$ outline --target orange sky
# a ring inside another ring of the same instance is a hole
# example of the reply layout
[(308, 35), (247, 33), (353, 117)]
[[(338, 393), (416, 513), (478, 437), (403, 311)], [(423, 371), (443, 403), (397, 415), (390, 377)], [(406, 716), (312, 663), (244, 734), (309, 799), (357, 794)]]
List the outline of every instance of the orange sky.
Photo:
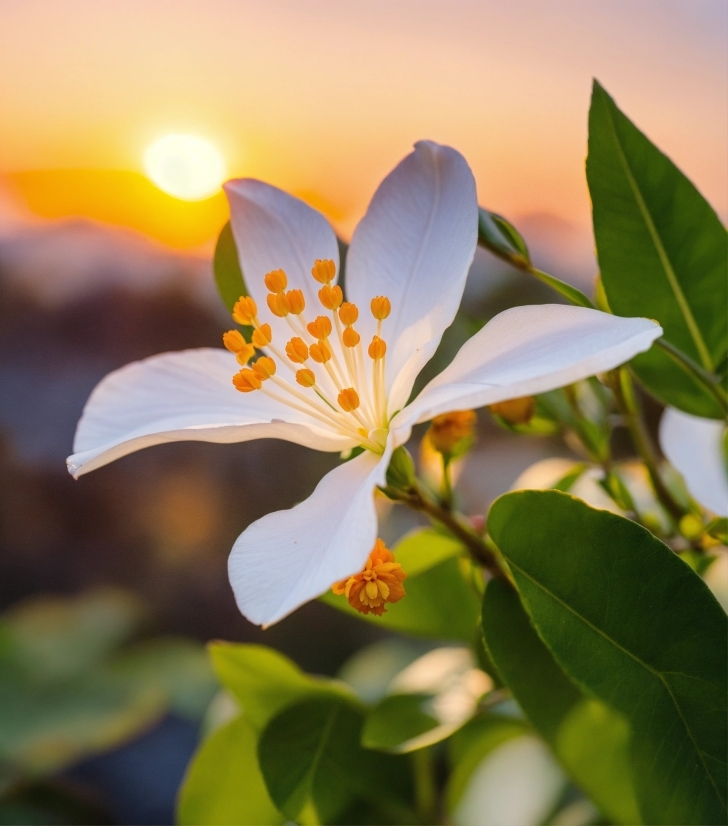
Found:
[(727, 3), (719, 0), (383, 0), (0, 0), (0, 175), (17, 203), (46, 218), (83, 215), (134, 228), (175, 247), (197, 247), (213, 236), (226, 215), (220, 195), (191, 205), (163, 194), (143, 178), (142, 155), (149, 142), (168, 132), (189, 132), (209, 138), (222, 150), (232, 174), (258, 176), (322, 205), (344, 236), (349, 234), (379, 180), (419, 137), (454, 144), (466, 155), (476, 174), (481, 202), (510, 216), (549, 211), (586, 230), (590, 216), (583, 172), (590, 77), (597, 76), (630, 116), (690, 175), (725, 219), (728, 211)]

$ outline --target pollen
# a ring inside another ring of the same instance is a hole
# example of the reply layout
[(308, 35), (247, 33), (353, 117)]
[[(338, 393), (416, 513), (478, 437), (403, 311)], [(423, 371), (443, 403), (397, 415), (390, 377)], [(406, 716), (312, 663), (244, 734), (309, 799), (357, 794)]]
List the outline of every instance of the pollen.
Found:
[(329, 259), (323, 260), (317, 259), (314, 264), (311, 273), (315, 280), (323, 284), (329, 284), (334, 278), (336, 271), (336, 267), (334, 261)]
[(319, 342), (310, 346), (309, 351), (309, 355), (315, 362), (324, 364), (330, 360), (332, 356), (331, 348), (330, 347), (326, 340), (320, 340)]
[(234, 375), (232, 381), (236, 389), (242, 392), (249, 392), (260, 389), (262, 385), (260, 378), (254, 373), (252, 369), (244, 368)]
[(355, 304), (348, 302), (344, 302), (339, 309), (339, 317), (342, 323), (347, 326), (353, 325), (358, 320), (359, 311)]
[(286, 298), (288, 302), (290, 313), (298, 316), (305, 308), (305, 300), (302, 291), (298, 289), (290, 290), (286, 293)]
[(297, 384), (309, 388), (315, 386), (316, 382), (315, 375), (312, 370), (305, 368), (297, 371), (295, 376)]
[(342, 339), (345, 346), (349, 348), (352, 348), (357, 346), (360, 340), (360, 334), (351, 327), (346, 327), (342, 334)]
[(513, 399), (497, 403), (489, 406), (490, 411), (512, 425), (527, 424), (534, 416), (536, 404), (535, 398), (530, 396)]
[(293, 337), (286, 345), (285, 350), (288, 357), (293, 363), (302, 364), (306, 362), (309, 356), (309, 349), (303, 340), (299, 337)]
[(255, 302), (250, 296), (241, 296), (235, 304), (233, 310), (232, 317), (238, 323), (244, 326), (252, 326), (257, 316), (257, 307)]
[(359, 395), (354, 388), (346, 388), (339, 393), (338, 400), (339, 405), (344, 412), (351, 412), (357, 409), (360, 405)]
[(460, 441), (473, 436), (477, 418), (473, 409), (463, 411), (457, 411), (437, 416), (433, 419), (427, 435), (434, 449), (443, 454), (450, 454)]
[(326, 285), (319, 290), (318, 294), (320, 302), (326, 309), (335, 311), (342, 305), (343, 299), (343, 293), (341, 288), (337, 285), (332, 287), (333, 286)]
[(260, 381), (264, 381), (268, 379), (276, 373), (276, 364), (272, 358), (265, 356), (261, 356), (252, 366), (252, 370), (255, 375)]
[(319, 340), (328, 338), (332, 331), (332, 324), (330, 319), (324, 316), (319, 316), (307, 325), (307, 330), (311, 336)]
[(270, 325), (266, 323), (264, 323), (254, 330), (252, 336), (252, 343), (256, 348), (260, 349), (270, 344), (272, 340), (272, 331)]
[(379, 337), (375, 335), (370, 344), (368, 350), (368, 354), (374, 361), (378, 361), (385, 357), (387, 347), (385, 341)]
[(284, 317), (288, 315), (290, 311), (288, 300), (284, 293), (272, 293), (267, 296), (267, 303), (270, 310), (276, 317)]
[(390, 315), (391, 309), (391, 302), (386, 296), (377, 296), (371, 300), (371, 310), (373, 317), (377, 320), (384, 320)]
[(272, 293), (279, 293), (285, 290), (288, 282), (286, 274), (281, 268), (270, 272), (265, 275), (264, 280), (266, 286)]
[(362, 571), (336, 583), (332, 587), (333, 594), (346, 596), (351, 606), (360, 613), (367, 614), (372, 613), (380, 617), (386, 610), (385, 603), (395, 603), (405, 596), (403, 582), (406, 578), (406, 574), (402, 569), (400, 564), (394, 561), (394, 555), (385, 545), (381, 539), (377, 539)]

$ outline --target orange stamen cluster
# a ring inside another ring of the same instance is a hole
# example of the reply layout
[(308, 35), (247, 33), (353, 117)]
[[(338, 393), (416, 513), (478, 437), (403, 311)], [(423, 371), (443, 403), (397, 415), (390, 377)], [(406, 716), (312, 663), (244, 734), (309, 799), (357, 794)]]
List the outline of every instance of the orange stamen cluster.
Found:
[(361, 572), (335, 583), (332, 587), (333, 594), (346, 596), (351, 607), (363, 614), (372, 613), (379, 616), (386, 612), (385, 603), (397, 603), (406, 593), (403, 585), (406, 575), (400, 564), (394, 561), (394, 555), (385, 545), (381, 539), (377, 539), (364, 567)]

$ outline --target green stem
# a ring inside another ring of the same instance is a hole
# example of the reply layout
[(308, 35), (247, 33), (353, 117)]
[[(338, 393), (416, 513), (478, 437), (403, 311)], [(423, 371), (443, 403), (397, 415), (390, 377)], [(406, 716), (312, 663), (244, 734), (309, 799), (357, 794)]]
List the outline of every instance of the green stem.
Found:
[(440, 499), (444, 509), (451, 511), (453, 507), (454, 497), (451, 474), (451, 464), (450, 457), (443, 454), (442, 459), (443, 475)]
[(430, 748), (422, 748), (412, 752), (412, 758), (414, 774), (416, 814), (420, 823), (431, 826), (438, 821), (436, 784)]

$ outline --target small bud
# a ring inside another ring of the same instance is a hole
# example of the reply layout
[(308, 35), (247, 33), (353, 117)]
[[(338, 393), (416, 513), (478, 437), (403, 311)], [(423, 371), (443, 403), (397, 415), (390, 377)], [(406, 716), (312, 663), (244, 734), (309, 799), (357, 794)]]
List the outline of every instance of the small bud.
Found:
[(244, 392), (249, 392), (260, 389), (262, 385), (261, 380), (255, 374), (252, 369), (244, 368), (234, 375), (232, 381), (237, 390)]
[(434, 418), (428, 431), (427, 436), (435, 450), (444, 455), (451, 455), (464, 440), (473, 438), (477, 417), (473, 409), (463, 411), (457, 411), (441, 415)]
[(351, 412), (360, 406), (360, 400), (358, 394), (354, 388), (346, 388), (339, 393), (338, 400), (339, 405), (344, 412)]
[(236, 322), (244, 326), (253, 326), (257, 314), (257, 307), (255, 302), (250, 296), (241, 296), (234, 306), (232, 316)]
[(702, 521), (695, 515), (688, 513), (683, 516), (679, 522), (679, 530), (682, 535), (683, 536), (690, 541), (698, 539), (704, 533), (704, 527)]
[(267, 296), (267, 303), (270, 310), (276, 317), (284, 317), (288, 315), (290, 310), (286, 295), (282, 293), (272, 293)]
[(297, 371), (295, 377), (298, 384), (308, 388), (313, 387), (316, 383), (315, 375), (312, 370), (305, 368)]
[(319, 316), (307, 325), (307, 330), (311, 336), (319, 340), (328, 338), (332, 331), (332, 324), (330, 319), (325, 316)]
[(342, 336), (343, 342), (346, 347), (351, 348), (356, 347), (360, 341), (360, 337), (359, 333), (355, 331), (352, 327), (346, 327), (343, 332)]
[(513, 399), (497, 403), (489, 406), (489, 410), (510, 425), (528, 424), (534, 415), (536, 405), (535, 398), (530, 396)]
[(318, 296), (321, 303), (328, 310), (336, 311), (341, 305), (343, 301), (343, 293), (341, 288), (337, 285), (332, 287), (327, 285), (319, 289)]
[(266, 346), (272, 342), (272, 331), (270, 325), (264, 322), (259, 328), (255, 329), (252, 335), (252, 342), (255, 347), (259, 349)]
[(332, 355), (330, 347), (325, 339), (315, 344), (312, 344), (309, 349), (309, 354), (312, 359), (318, 363), (326, 363), (331, 359)]
[(371, 300), (371, 310), (373, 317), (377, 320), (383, 320), (387, 318), (391, 311), (391, 302), (386, 296), (377, 296)]
[(290, 360), (295, 363), (303, 364), (309, 358), (309, 351), (307, 346), (303, 340), (299, 337), (293, 337), (286, 345), (285, 350)]
[(276, 373), (276, 364), (272, 358), (265, 356), (261, 356), (252, 366), (252, 370), (257, 377), (262, 381), (266, 380)]
[(336, 271), (336, 266), (333, 260), (327, 259), (325, 260), (317, 259), (314, 264), (311, 273), (315, 280), (323, 284), (329, 284), (334, 278)]
[(368, 351), (369, 357), (376, 361), (381, 360), (386, 355), (386, 342), (375, 334), (369, 346)]
[(286, 294), (290, 312), (295, 315), (302, 313), (305, 308), (305, 301), (304, 296), (301, 290), (295, 289), (293, 290), (289, 290)]
[(349, 326), (353, 324), (357, 321), (359, 313), (358, 309), (355, 304), (348, 302), (344, 302), (339, 309), (339, 318), (344, 325)]
[(270, 272), (265, 275), (264, 280), (266, 286), (272, 293), (278, 293), (285, 290), (288, 283), (286, 273), (281, 268)]
[(387, 484), (399, 490), (409, 490), (412, 486), (415, 476), (415, 466), (411, 454), (402, 446), (396, 449), (393, 453), (386, 474), (386, 478)]

